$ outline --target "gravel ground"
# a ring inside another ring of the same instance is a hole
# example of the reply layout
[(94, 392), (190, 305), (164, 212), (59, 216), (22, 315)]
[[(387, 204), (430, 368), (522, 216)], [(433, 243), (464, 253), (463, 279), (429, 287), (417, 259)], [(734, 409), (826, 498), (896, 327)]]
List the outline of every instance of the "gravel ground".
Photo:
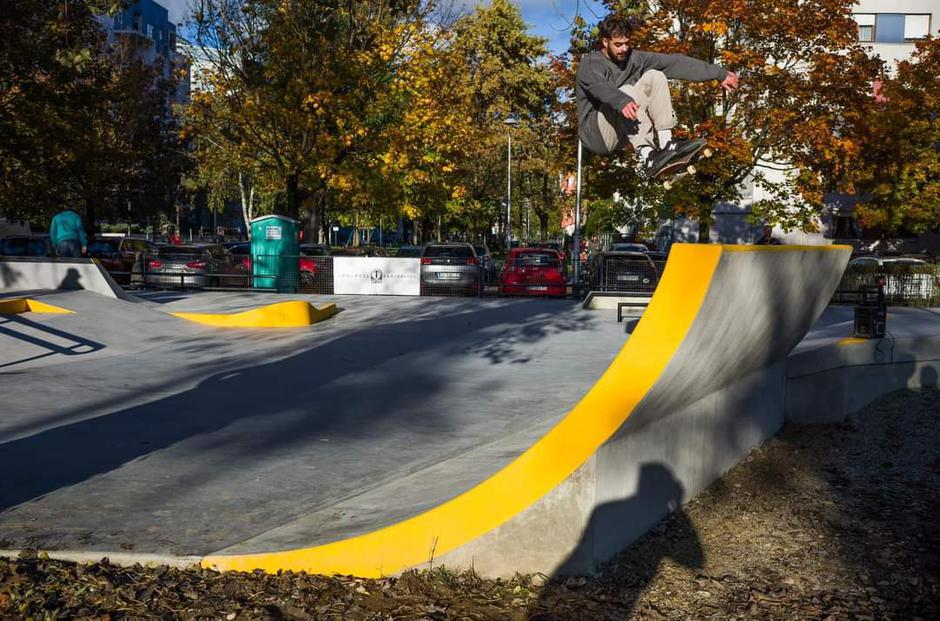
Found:
[(665, 619), (717, 618), (830, 619), (940, 619), (940, 391), (928, 390), (887, 395), (843, 425), (788, 427), (694, 500), (607, 565), (597, 577), (544, 581), (540, 575), (493, 581), (439, 569), (383, 580), (298, 575), (222, 574), (199, 570), (122, 568), (103, 563), (80, 565), (41, 558), (0, 559), (0, 618), (120, 619), (124, 618), (239, 619)]

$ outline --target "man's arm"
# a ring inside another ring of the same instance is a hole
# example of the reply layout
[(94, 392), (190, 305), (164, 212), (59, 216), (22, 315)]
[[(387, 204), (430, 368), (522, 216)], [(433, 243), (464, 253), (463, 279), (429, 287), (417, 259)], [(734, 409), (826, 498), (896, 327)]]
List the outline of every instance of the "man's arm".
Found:
[(674, 79), (698, 82), (716, 80), (723, 83), (730, 72), (717, 65), (712, 64), (693, 58), (678, 54), (665, 54), (633, 50), (633, 60), (639, 63), (643, 72), (651, 69), (660, 70), (670, 79)]
[(608, 82), (604, 74), (602, 62), (595, 56), (590, 53), (582, 57), (577, 76), (577, 82), (581, 89), (593, 98), (608, 106), (613, 110), (619, 112), (628, 104), (634, 102), (633, 98)]

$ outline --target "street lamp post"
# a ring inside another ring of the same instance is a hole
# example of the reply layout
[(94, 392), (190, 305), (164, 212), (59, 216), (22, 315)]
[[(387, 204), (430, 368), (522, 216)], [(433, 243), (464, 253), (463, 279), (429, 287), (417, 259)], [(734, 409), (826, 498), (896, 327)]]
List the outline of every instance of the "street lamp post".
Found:
[(518, 124), (518, 120), (512, 117), (508, 117), (504, 122), (508, 128), (507, 175), (506, 217), (505, 234), (505, 244), (507, 255), (511, 247), (511, 167), (512, 143), (512, 129)]
[(582, 158), (583, 144), (579, 138), (577, 153), (577, 170), (576, 193), (575, 216), (575, 227), (573, 233), (573, 260), (572, 281), (575, 286), (580, 285), (580, 249), (581, 237), (580, 233), (581, 225), (582, 176)]

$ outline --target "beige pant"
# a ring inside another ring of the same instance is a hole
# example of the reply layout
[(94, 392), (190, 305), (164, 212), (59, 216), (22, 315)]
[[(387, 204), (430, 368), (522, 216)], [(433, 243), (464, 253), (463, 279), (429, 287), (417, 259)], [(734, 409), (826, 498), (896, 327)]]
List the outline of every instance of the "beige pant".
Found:
[(636, 148), (646, 145), (656, 148), (654, 137), (654, 130), (670, 130), (676, 126), (677, 121), (673, 108), (667, 78), (663, 72), (656, 70), (649, 70), (633, 85), (623, 85), (620, 90), (632, 97), (638, 103), (637, 122), (626, 119), (619, 110), (616, 112), (604, 107), (597, 116), (598, 127), (605, 143), (611, 153), (621, 149), (629, 142)]

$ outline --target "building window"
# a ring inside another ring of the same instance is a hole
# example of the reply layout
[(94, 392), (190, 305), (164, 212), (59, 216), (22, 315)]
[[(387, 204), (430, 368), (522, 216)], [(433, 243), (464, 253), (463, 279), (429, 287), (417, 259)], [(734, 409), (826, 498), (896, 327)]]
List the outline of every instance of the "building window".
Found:
[(855, 14), (853, 16), (858, 25), (858, 38), (859, 42), (873, 42), (875, 39), (875, 24), (876, 16), (873, 14)]
[(904, 15), (904, 39), (907, 41), (926, 38), (930, 30), (930, 14), (924, 14)]
[(155, 38), (154, 37), (154, 28), (152, 24), (147, 24), (147, 36), (151, 39)]

